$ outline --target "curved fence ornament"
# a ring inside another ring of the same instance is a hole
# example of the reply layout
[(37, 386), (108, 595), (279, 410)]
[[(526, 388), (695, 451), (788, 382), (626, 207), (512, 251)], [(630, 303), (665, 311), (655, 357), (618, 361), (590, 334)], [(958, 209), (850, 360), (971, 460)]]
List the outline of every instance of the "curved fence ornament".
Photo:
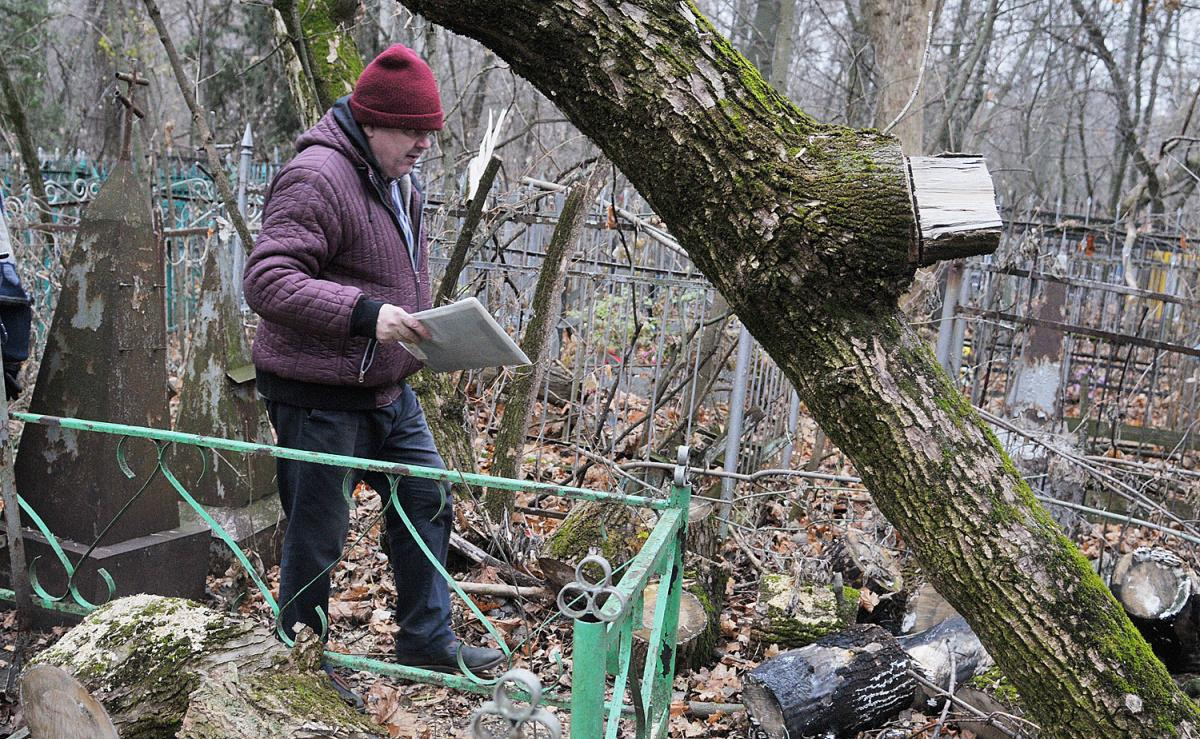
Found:
[(44, 537), (65, 571), (67, 578), (66, 592), (57, 596), (51, 595), (40, 583), (37, 573), (37, 565), (41, 557), (35, 557), (28, 565), (29, 584), (37, 596), (48, 602), (57, 603), (64, 601), (68, 595), (81, 607), (92, 611), (112, 599), (116, 590), (115, 582), (105, 568), (98, 568), (96, 572), (105, 585), (107, 592), (104, 598), (98, 603), (92, 603), (81, 595), (75, 582), (78, 566), (83, 562), (87, 555), (76, 564), (72, 564), (56, 538), (34, 509), (23, 499), (18, 496), (18, 504)]
[[(590, 555), (579, 562), (575, 569), (576, 580), (565, 585), (558, 593), (557, 604), (560, 611), (570, 618), (609, 622), (613, 621), (624, 611), (625, 601), (624, 595), (612, 585), (612, 568), (608, 561), (600, 555)], [(600, 580), (590, 581), (585, 574), (588, 564), (598, 565), (604, 574)], [(609, 597), (616, 599), (620, 607), (614, 612), (606, 615), (602, 609)], [(582, 599), (583, 607), (575, 606)]]
[[(539, 678), (530, 670), (515, 668), (501, 676), (494, 689), (492, 700), (485, 702), (474, 712), (471, 725), (471, 736), (475, 739), (520, 739), (527, 736), (542, 736), (543, 733), (551, 739), (561, 739), (561, 726), (557, 717), (540, 707), (542, 688)], [(505, 689), (508, 684), (514, 684), (529, 695), (528, 705), (518, 705)], [(503, 733), (497, 733), (494, 727), (487, 724), (499, 724)], [(527, 729), (533, 729), (533, 734), (527, 733)]]
[[(37, 574), (37, 566), (41, 557), (34, 558), (28, 565), (30, 586), (38, 596), (50, 602), (63, 602), (68, 595), (81, 607), (92, 610), (110, 601), (116, 593), (116, 584), (105, 568), (98, 568), (96, 573), (104, 584), (107, 592), (99, 602), (93, 603), (80, 594), (76, 581), (82, 564), (88, 560), (110, 530), (124, 514), (146, 491), (159, 472), (163, 470), (163, 456), (168, 444), (152, 439), (156, 451), (157, 465), (149, 473), (141, 486), (98, 534), (77, 562), (71, 563), (55, 537), (34, 510), (22, 499), (18, 499), (19, 504), (45, 537), (66, 573), (66, 588), (62, 594), (55, 596), (46, 591)], [(135, 479), (137, 475), (128, 462), (125, 446), (130, 437), (120, 436), (117, 443), (116, 454), (119, 469), (130, 479)]]
[(674, 470), (673, 483), (677, 487), (685, 487), (689, 484), (688, 477), (688, 467), (690, 456), (690, 447), (685, 445), (681, 445), (677, 447), (677, 455), (676, 466)]
[[(396, 464), (394, 472), (385, 473), (389, 484), (389, 491), (385, 506), (392, 506), (404, 526), (436, 572), (445, 580), (449, 588), (459, 596), (477, 620), (495, 641), (511, 665), (512, 653), (504, 637), (448, 572), (440, 560), (430, 549), (415, 527), (399, 500), (399, 487), (400, 477), (408, 472), (405, 465)], [(484, 685), (497, 684), (493, 681), (475, 674), (465, 663), (460, 652), (457, 656), (459, 669), (466, 679), (476, 684)], [(439, 484), (442, 500), (438, 510), (438, 516), (446, 502), (446, 488)]]

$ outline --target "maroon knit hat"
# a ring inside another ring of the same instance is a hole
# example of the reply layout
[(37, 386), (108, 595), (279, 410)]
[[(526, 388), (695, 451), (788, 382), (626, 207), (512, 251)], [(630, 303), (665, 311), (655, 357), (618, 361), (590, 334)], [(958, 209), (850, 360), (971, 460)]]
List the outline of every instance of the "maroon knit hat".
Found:
[(391, 128), (407, 128), (425, 130), (440, 130), (443, 126), (443, 112), (437, 86), (429, 66), (412, 50), (397, 43), (384, 51), (366, 66), (359, 78), (349, 101), (349, 106), (356, 121), (362, 124)]

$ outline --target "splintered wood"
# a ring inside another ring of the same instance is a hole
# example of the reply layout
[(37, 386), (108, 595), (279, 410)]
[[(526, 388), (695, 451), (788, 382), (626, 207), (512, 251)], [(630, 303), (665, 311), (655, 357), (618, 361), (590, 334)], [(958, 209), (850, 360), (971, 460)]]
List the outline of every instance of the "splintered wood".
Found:
[(1002, 224), (995, 200), (995, 194), (991, 176), (982, 157), (974, 155), (945, 155), (934, 157), (908, 157), (913, 199), (920, 231), (916, 254), (910, 254), (910, 260), (922, 266), (945, 260), (991, 253), (999, 246)]

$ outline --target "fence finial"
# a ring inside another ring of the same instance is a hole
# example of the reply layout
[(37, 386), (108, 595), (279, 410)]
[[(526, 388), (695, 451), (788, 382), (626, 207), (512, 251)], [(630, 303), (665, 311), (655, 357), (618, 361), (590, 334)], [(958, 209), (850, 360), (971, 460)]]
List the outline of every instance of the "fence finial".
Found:
[[(515, 739), (526, 736), (525, 727), (531, 724), (542, 727), (551, 739), (561, 739), (561, 726), (557, 718), (540, 706), (542, 690), (540, 679), (531, 671), (518, 668), (507, 672), (500, 678), (495, 687), (492, 700), (485, 703), (473, 714), (471, 729), (473, 739)], [(518, 706), (506, 690), (507, 684), (514, 684), (529, 695), (529, 706)], [(488, 717), (501, 717), (507, 723), (503, 734), (497, 735), (484, 724)]]
[[(575, 569), (576, 580), (567, 584), (558, 592), (557, 605), (563, 614), (574, 619), (588, 618), (598, 621), (611, 622), (624, 610), (625, 600), (624, 595), (612, 585), (612, 569), (607, 559), (599, 555), (590, 555), (579, 562)], [(603, 573), (602, 578), (594, 581), (588, 579), (584, 572), (589, 564), (600, 566)], [(604, 614), (602, 609), (609, 597), (617, 599), (620, 607), (616, 613)], [(583, 608), (576, 608), (575, 604), (581, 599), (585, 602)]]

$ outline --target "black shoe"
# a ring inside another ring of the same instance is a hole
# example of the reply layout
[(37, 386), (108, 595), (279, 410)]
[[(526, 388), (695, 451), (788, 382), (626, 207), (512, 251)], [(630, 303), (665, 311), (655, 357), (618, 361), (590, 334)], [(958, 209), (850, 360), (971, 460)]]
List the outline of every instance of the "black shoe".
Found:
[(447, 646), (446, 651), (436, 654), (425, 654), (397, 653), (397, 662), (402, 665), (449, 674), (460, 672), (460, 658), (470, 672), (477, 675), (483, 672), (487, 672), (503, 664), (505, 660), (505, 654), (497, 649), (467, 646), (458, 641)]
[(355, 710), (361, 713), (365, 712), (365, 704), (362, 698), (352, 690), (342, 677), (335, 673), (333, 664), (325, 664), (321, 666), (329, 677), (333, 687), (344, 702)]

